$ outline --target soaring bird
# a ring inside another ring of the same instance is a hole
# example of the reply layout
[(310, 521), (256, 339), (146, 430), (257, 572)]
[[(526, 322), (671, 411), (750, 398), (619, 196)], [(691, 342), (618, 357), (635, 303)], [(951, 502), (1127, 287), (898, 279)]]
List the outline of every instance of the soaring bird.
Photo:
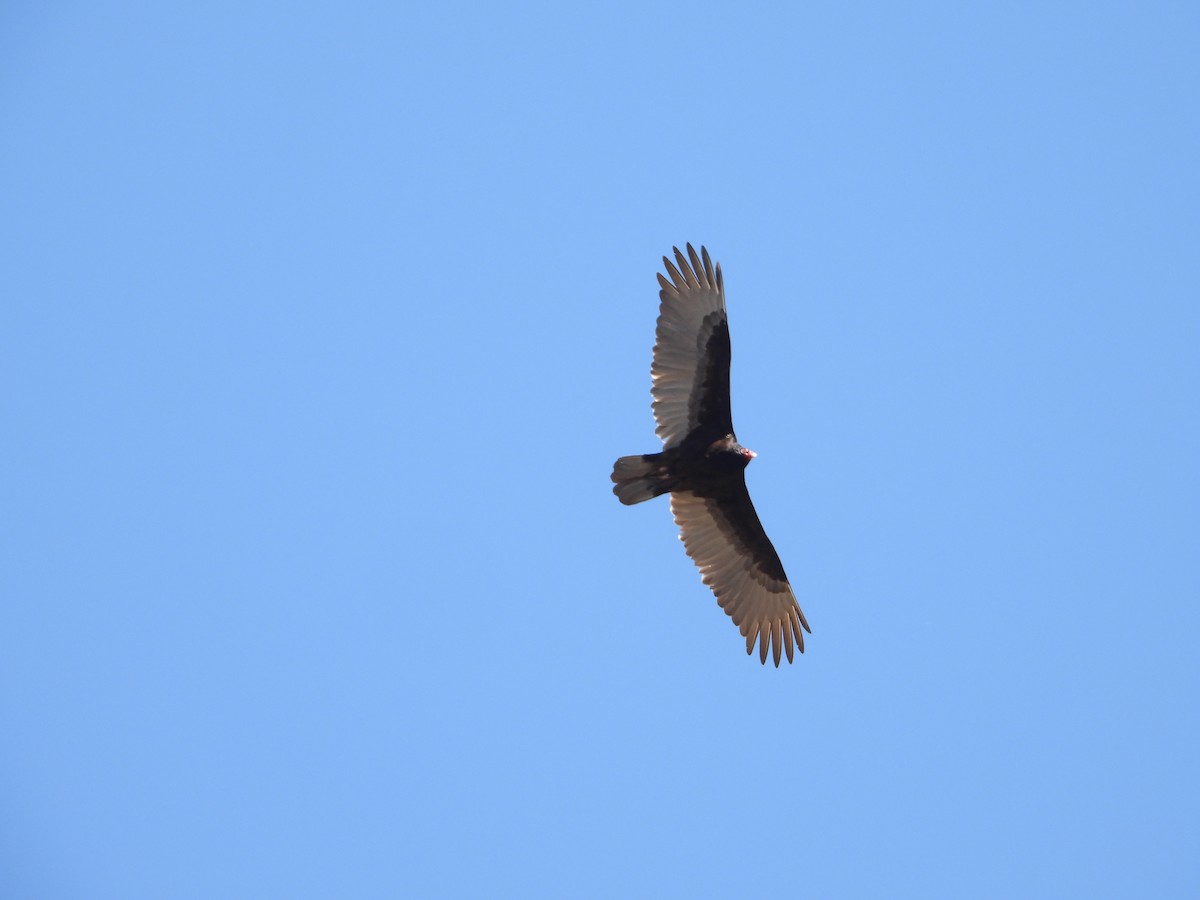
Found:
[(765, 664), (770, 648), (777, 668), (783, 651), (791, 663), (795, 646), (804, 651), (803, 631), (811, 631), (793, 593), (778, 555), (763, 528), (746, 488), (745, 468), (757, 454), (738, 443), (731, 420), (729, 378), (731, 351), (722, 272), (702, 245), (699, 256), (689, 243), (686, 256), (674, 247), (675, 263), (663, 256), (667, 277), (658, 273), (660, 304), (652, 366), (652, 407), (663, 449), (660, 453), (619, 457), (612, 470), (613, 491), (623, 504), (632, 505), (669, 492), (672, 512), (687, 552), (724, 609), (745, 638), (748, 655), (758, 642), (761, 663)]

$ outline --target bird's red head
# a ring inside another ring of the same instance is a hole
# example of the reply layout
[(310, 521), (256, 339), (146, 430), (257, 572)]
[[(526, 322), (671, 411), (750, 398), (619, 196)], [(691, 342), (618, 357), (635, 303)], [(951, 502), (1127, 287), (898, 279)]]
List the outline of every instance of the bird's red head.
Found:
[(744, 447), (739, 450), (740, 454), (746, 458), (747, 462), (757, 456), (756, 452)]

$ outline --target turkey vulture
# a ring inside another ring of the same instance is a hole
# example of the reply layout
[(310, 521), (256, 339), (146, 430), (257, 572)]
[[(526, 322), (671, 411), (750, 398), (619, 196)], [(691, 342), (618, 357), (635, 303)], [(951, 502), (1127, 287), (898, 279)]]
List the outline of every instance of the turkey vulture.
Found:
[(663, 448), (660, 453), (622, 457), (615, 462), (612, 477), (614, 494), (627, 506), (670, 492), (672, 511), (686, 549), (722, 607), (746, 638), (748, 655), (758, 641), (760, 660), (765, 665), (770, 645), (777, 668), (784, 649), (790, 663), (795, 645), (804, 650), (802, 629), (811, 632), (789, 584), (780, 559), (762, 527), (746, 488), (745, 468), (756, 454), (738, 443), (732, 426), (729, 387), (730, 344), (721, 267), (714, 267), (704, 246), (698, 255), (689, 243), (686, 256), (673, 247), (678, 268), (666, 257), (662, 258), (670, 280), (658, 273), (660, 304), (652, 366), (652, 406)]

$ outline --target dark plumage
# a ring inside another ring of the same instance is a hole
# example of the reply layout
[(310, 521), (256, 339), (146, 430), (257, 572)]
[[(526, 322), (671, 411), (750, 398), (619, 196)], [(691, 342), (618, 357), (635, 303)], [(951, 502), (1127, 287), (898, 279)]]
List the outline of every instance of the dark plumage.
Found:
[(748, 654), (758, 641), (760, 660), (765, 664), (770, 647), (777, 667), (783, 651), (791, 663), (795, 646), (804, 651), (803, 631), (811, 631), (796, 600), (778, 556), (762, 526), (746, 489), (744, 469), (756, 454), (738, 444), (731, 421), (729, 389), (730, 344), (722, 273), (702, 246), (699, 257), (689, 243), (686, 257), (674, 247), (676, 265), (664, 256), (668, 277), (658, 274), (661, 301), (652, 366), (652, 405), (658, 433), (664, 444), (663, 452), (617, 459), (612, 475), (615, 495), (627, 506), (670, 492), (672, 510), (688, 555), (693, 559), (719, 602), (746, 638)]

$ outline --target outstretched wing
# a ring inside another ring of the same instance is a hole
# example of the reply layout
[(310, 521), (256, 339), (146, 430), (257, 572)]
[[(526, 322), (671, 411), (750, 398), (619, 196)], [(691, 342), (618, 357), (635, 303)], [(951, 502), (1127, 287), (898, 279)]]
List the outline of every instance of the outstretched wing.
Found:
[(791, 663), (794, 645), (803, 653), (803, 630), (811, 631), (798, 605), (779, 558), (763, 528), (749, 496), (743, 472), (731, 478), (719, 489), (702, 496), (689, 491), (671, 493), (671, 507), (687, 552), (699, 568), (704, 582), (713, 590), (721, 607), (733, 620), (747, 641), (747, 652), (751, 653), (757, 639), (761, 661), (765, 664), (770, 644), (773, 648), (774, 663), (778, 667), (783, 649)]
[(710, 441), (732, 433), (729, 393), (730, 342), (724, 299), (723, 279), (720, 266), (714, 267), (706, 249), (702, 247), (700, 257), (689, 243), (686, 257), (675, 247), (674, 252), (678, 268), (665, 256), (663, 261), (670, 280), (662, 274), (658, 275), (661, 302), (652, 365), (652, 405), (657, 425), (656, 432), (668, 448), (679, 444), (699, 428)]

